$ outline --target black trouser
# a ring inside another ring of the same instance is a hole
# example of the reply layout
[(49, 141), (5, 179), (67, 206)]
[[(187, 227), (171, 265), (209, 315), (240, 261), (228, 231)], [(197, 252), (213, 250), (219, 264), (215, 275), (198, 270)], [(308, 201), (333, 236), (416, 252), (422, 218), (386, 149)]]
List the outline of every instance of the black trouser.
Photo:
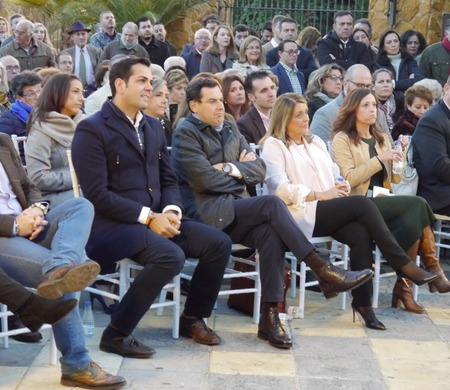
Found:
[(7, 305), (9, 310), (16, 312), (32, 295), (32, 293), (16, 281), (9, 276), (1, 267), (0, 269), (0, 302)]
[(229, 260), (231, 249), (231, 241), (227, 235), (218, 230), (196, 221), (183, 219), (180, 228), (181, 234), (171, 239), (167, 239), (154, 233), (148, 228), (146, 232), (147, 248), (131, 258), (144, 267), (138, 274), (112, 316), (111, 322), (113, 326), (125, 334), (131, 334), (135, 327), (154, 301), (161, 290), (183, 267), (186, 257), (198, 259), (198, 264), (195, 269), (190, 286), (190, 290), (185, 304), (184, 313), (188, 316), (203, 318), (210, 316), (218, 295), (226, 266)]
[(285, 251), (290, 250), (301, 261), (316, 248), (309, 242), (291, 215), (283, 201), (275, 196), (269, 195), (235, 200), (235, 220), (224, 231), (229, 234), (233, 242), (242, 244), (258, 250), (260, 258), (260, 274), (262, 290), (262, 302), (278, 302), (283, 300), (283, 283), (285, 263)]
[[(362, 196), (351, 196), (344, 198), (340, 198), (324, 201), (319, 201), (317, 205), (315, 227), (313, 233), (314, 237), (330, 236), (350, 247), (350, 261), (352, 270), (360, 270), (371, 268), (373, 259), (372, 250), (373, 240), (390, 265), (396, 270), (409, 263), (409, 258), (391, 233), (378, 209), (370, 199)], [(371, 306), (372, 286), (371, 280), (358, 288), (352, 290), (353, 306)]]

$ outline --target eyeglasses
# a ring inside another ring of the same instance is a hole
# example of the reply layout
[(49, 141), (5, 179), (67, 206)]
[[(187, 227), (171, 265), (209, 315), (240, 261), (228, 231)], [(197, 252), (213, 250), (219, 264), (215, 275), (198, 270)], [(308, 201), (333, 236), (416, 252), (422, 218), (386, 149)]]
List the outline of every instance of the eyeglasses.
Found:
[(290, 56), (295, 55), (299, 55), (299, 50), (289, 50), (287, 51), (283, 50), (283, 52), (288, 53)]
[(328, 75), (330, 76), (326, 76), (326, 78), (330, 79), (334, 82), (341, 81), (341, 82), (343, 81), (343, 77), (342, 76)]
[(20, 71), (20, 66), (18, 65), (14, 65), (16, 66), (6, 66), (5, 70), (6, 69), (8, 71), (13, 71), (11, 70)]
[(249, 50), (251, 51), (256, 50), (260, 50), (260, 47), (258, 46), (250, 46), (248, 47), (244, 50)]
[(22, 94), (22, 97), (29, 98), (36, 98), (40, 95), (41, 91), (42, 90), (37, 90), (39, 91), (33, 91), (26, 93)]
[(373, 84), (367, 84), (357, 83), (351, 80), (346, 80), (349, 82), (353, 84), (358, 88), (362, 88), (371, 89), (373, 88)]
[(200, 36), (198, 37), (195, 38), (199, 40), (210, 41), (210, 38), (206, 36)]

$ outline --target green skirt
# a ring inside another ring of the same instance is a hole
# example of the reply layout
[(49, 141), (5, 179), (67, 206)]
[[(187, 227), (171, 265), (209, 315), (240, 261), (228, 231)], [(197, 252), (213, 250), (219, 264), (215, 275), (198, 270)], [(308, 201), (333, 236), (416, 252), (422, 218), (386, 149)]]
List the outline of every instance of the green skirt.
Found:
[(382, 215), (388, 227), (400, 245), (405, 251), (411, 247), (422, 235), (423, 229), (427, 226), (433, 226), (436, 220), (432, 211), (425, 199), (417, 196), (393, 196), (389, 197), (378, 197), (372, 199)]

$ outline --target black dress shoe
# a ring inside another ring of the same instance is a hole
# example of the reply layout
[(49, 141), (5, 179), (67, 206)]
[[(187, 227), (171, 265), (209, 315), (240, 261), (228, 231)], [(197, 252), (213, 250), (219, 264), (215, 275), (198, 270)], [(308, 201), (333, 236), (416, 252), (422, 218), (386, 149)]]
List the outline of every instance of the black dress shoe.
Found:
[(202, 319), (198, 318), (192, 319), (182, 316), (180, 318), (180, 335), (184, 337), (189, 337), (193, 339), (198, 343), (208, 345), (217, 345), (221, 343), (221, 339), (213, 330), (208, 327)]
[(272, 346), (285, 349), (288, 349), (292, 347), (292, 341), (285, 331), (280, 321), (278, 307), (273, 305), (268, 304), (263, 302), (261, 308), (261, 316), (258, 327), (258, 338), (268, 341)]
[[(30, 343), (34, 343), (39, 342), (42, 338), (42, 334), (38, 332), (27, 332), (21, 334), (15, 335), (10, 337), (17, 341), (21, 342)], [(8, 329), (11, 330), (25, 328), (25, 325), (23, 325), (18, 316), (14, 315), (8, 317)]]
[(154, 349), (143, 344), (137, 340), (131, 335), (124, 337), (119, 337), (115, 338), (111, 337), (103, 332), (99, 347), (101, 351), (114, 353), (120, 355), (124, 357), (135, 358), (149, 358), (155, 353)]

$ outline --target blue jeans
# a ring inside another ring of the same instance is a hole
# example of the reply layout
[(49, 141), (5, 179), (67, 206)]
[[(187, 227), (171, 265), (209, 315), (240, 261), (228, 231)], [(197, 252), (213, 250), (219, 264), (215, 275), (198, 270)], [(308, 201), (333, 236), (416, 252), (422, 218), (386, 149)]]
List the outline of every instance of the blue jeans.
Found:
[[(51, 210), (45, 218), (50, 223), (43, 232), (33, 241), (20, 237), (0, 238), (0, 266), (12, 277), (20, 283), (28, 287), (36, 287), (39, 283), (43, 274), (55, 267), (71, 263), (79, 264), (85, 261), (84, 249), (89, 236), (94, 213), (93, 205), (84, 198), (75, 198), (67, 201)], [(57, 347), (62, 355), (60, 360), (63, 373), (70, 373), (78, 370), (92, 361), (85, 346), (85, 338), (81, 319), (78, 307), (75, 307), (66, 317), (53, 326), (53, 330)], [(78, 298), (78, 293), (64, 294), (61, 299), (67, 299)]]

